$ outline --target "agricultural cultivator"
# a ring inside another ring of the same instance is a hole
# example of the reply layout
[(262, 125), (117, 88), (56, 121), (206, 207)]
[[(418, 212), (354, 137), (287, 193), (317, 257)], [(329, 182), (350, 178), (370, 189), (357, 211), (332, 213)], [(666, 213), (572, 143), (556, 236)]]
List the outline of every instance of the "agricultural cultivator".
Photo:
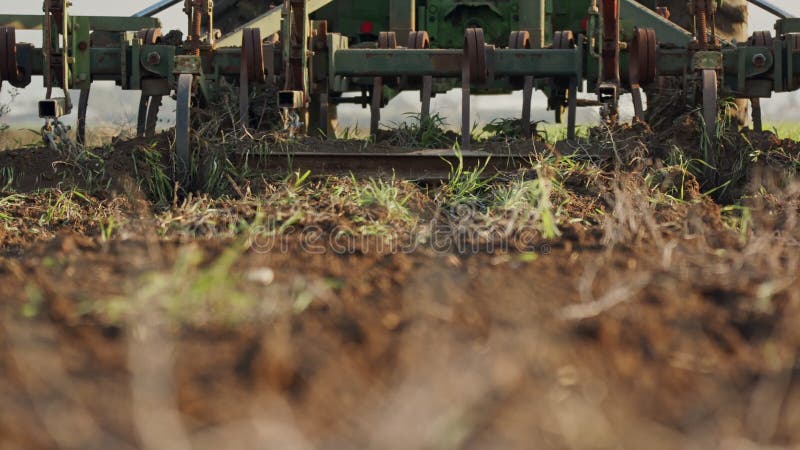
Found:
[[(241, 26), (228, 20), (222, 29), (215, 28), (215, 11), (225, 15), (227, 1), (199, 0), (164, 0), (131, 17), (71, 16), (68, 0), (44, 0), (43, 15), (0, 15), (0, 82), (24, 89), (34, 76), (43, 76), (47, 96), (38, 106), (49, 140), (68, 139), (60, 118), (76, 108), (68, 90), (79, 90), (77, 130), (78, 141), (84, 141), (90, 87), (94, 81), (113, 81), (123, 89), (142, 91), (136, 132), (152, 136), (164, 95), (176, 98), (175, 154), (178, 171), (191, 174), (193, 112), (223, 96), (223, 85), (239, 89), (239, 125), (251, 127), (250, 99), (265, 88), (277, 90), (277, 107), (286, 111), (305, 133), (335, 137), (336, 105), (352, 102), (371, 109), (371, 133), (378, 133), (381, 109), (401, 90), (420, 90), (422, 121), (431, 115), (431, 97), (454, 87), (462, 88), (461, 148), (469, 155), (482, 157), (482, 152), (471, 151), (470, 95), (523, 91), (520, 134), (531, 136), (530, 112), (534, 88), (544, 91), (559, 123), (565, 114), (569, 140), (575, 137), (576, 108), (583, 104), (600, 105), (604, 120), (617, 121), (620, 94), (632, 93), (637, 119), (644, 120), (642, 89), (657, 90), (665, 78), (677, 79), (688, 107), (701, 107), (709, 136), (716, 128), (720, 97), (752, 99), (755, 127), (761, 127), (759, 99), (800, 88), (800, 19), (794, 19), (764, 0), (750, 2), (779, 15), (774, 32), (757, 32), (746, 42), (728, 42), (717, 37), (715, 13), (722, 0), (689, 0), (695, 26), (689, 31), (669, 22), (669, 11), (650, 0), (505, 0), (501, 1), (413, 0), (364, 1), (356, 0), (287, 0), (271, 8), (266, 0), (263, 13)], [(184, 3), (189, 33), (162, 32), (158, 20), (149, 17), (176, 3)], [(43, 47), (17, 42), (15, 30), (43, 30)], [(447, 151), (381, 156), (424, 160), (427, 155), (439, 160)], [(596, 102), (578, 101), (577, 92), (584, 89), (597, 94)], [(355, 164), (376, 155), (339, 155)], [(317, 155), (312, 157), (336, 159), (336, 155)]]

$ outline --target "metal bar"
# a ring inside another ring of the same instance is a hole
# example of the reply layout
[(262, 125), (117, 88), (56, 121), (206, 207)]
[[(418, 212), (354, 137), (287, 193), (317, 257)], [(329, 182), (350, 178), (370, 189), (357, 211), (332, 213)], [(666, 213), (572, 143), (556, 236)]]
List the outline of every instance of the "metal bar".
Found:
[(424, 181), (446, 179), (451, 173), (453, 167), (463, 163), (464, 168), (470, 170), (486, 165), (481, 174), (487, 176), (530, 165), (530, 154), (494, 155), (488, 152), (464, 150), (458, 155), (452, 150), (423, 150), (406, 153), (352, 152), (293, 151), (269, 154), (262, 157), (251, 155), (231, 155), (232, 162), (237, 163), (236, 159), (249, 158), (247, 163), (255, 165), (255, 170), (264, 170), (274, 173), (301, 171), (310, 171), (314, 176), (345, 175), (356, 173), (360, 176), (390, 176), (395, 175), (401, 178)]
[(766, 11), (783, 19), (792, 18), (796, 17), (795, 15), (765, 0), (748, 0), (748, 2)]
[(179, 3), (183, 2), (183, 0), (162, 0), (140, 11), (133, 15), (135, 17), (150, 17), (163, 11)]
[[(161, 26), (158, 19), (146, 17), (124, 17), (102, 16), (69, 16), (76, 21), (83, 21), (88, 20), (92, 31), (136, 31), (146, 28), (156, 28)], [(0, 15), (0, 26), (5, 26), (12, 27), (18, 30), (42, 30), (44, 23), (44, 15)]]
[(677, 46), (686, 47), (693, 39), (692, 34), (643, 5), (639, 4), (636, 0), (620, 0), (620, 15), (625, 29), (628, 29), (630, 24), (634, 25), (640, 28), (652, 28), (657, 30), (657, 37), (660, 42), (668, 42)]
[[(461, 49), (348, 49), (335, 52), (335, 74), (345, 76), (413, 76), (458, 77), (461, 73), (461, 66), (464, 55)], [(494, 51), (494, 62), (493, 73), (497, 76), (523, 76), (527, 75), (545, 77), (572, 76), (581, 76), (582, 72), (580, 49), (498, 49)]]
[(581, 48), (574, 49), (499, 49), (494, 51), (494, 74), (498, 76), (508, 76), (529, 75), (539, 77), (550, 77), (571, 76), (582, 78), (582, 65)]
[[(260, 29), (262, 37), (267, 37), (280, 31), (281, 15), (282, 6), (278, 6), (273, 8), (257, 18), (243, 25), (234, 31), (222, 37), (217, 43), (217, 47), (229, 47), (241, 45), (242, 34), (242, 30), (246, 28), (256, 28)], [(312, 13), (331, 3), (334, 0), (309, 0), (307, 6), (307, 13)]]

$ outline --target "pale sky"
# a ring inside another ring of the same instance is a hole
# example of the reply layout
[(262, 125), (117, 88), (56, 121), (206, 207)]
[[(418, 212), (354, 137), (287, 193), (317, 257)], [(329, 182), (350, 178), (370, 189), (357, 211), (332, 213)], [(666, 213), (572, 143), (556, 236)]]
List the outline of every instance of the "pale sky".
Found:
[[(93, 87), (88, 120), (90, 126), (101, 123), (116, 126), (129, 126), (134, 123), (138, 104), (138, 93), (121, 91), (111, 83), (96, 83)], [(156, 1), (128, 0), (73, 0), (72, 14), (81, 15), (130, 15), (152, 4)], [(487, 122), (498, 117), (518, 116), (522, 97), (517, 93), (503, 96), (477, 97), (473, 100), (473, 120)], [(800, 93), (787, 94), (777, 94), (771, 99), (763, 101), (766, 122), (800, 121)], [(36, 103), (44, 94), (40, 78), (34, 78), (32, 84), (14, 100), (12, 113), (6, 120), (12, 123), (30, 123), (36, 112)], [(418, 111), (418, 94), (407, 92), (393, 100), (383, 117), (385, 123), (397, 122), (403, 119), (405, 113)], [(442, 114), (453, 125), (459, 124), (460, 92), (454, 91), (444, 95), (439, 95), (433, 100), (432, 109)], [(0, 0), (0, 12), (7, 14), (41, 14), (41, 0)], [(368, 111), (352, 105), (344, 105), (339, 108), (343, 126), (358, 126), (362, 129), (369, 127)], [(164, 29), (185, 29), (185, 18), (181, 10), (182, 3), (159, 15)], [(751, 20), (750, 24), (751, 30), (772, 30), (775, 18), (754, 6), (750, 6)], [(535, 105), (542, 105), (545, 99), (540, 93), (534, 100), (534, 120), (552, 120), (552, 114)], [(771, 0), (774, 4), (800, 16), (800, 3), (796, 0)], [(39, 44), (41, 32), (25, 32), (18, 34), (17, 40)], [(580, 116), (583, 121), (595, 121), (597, 113), (590, 109), (583, 109)], [(166, 103), (161, 114), (164, 124), (168, 123), (174, 109)], [(9, 87), (6, 83), (0, 95), (0, 102), (8, 102)], [(630, 101), (624, 97), (623, 106)]]

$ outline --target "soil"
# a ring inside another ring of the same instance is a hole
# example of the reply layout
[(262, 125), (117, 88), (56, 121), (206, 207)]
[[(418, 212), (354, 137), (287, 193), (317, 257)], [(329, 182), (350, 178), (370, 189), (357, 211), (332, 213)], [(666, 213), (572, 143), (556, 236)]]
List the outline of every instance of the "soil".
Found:
[[(153, 205), (132, 187), (133, 153), (143, 142), (123, 143), (107, 154), (108, 188), (92, 193), (92, 202), (75, 201), (81, 214), (42, 224), (51, 201), (37, 189), (80, 185), (79, 172), (62, 171), (50, 177), (57, 157), (40, 148), (0, 153), (0, 167), (15, 167), (15, 191), (32, 194), (0, 211), (14, 218), (0, 235), (0, 448), (326, 448), (426, 449), (793, 448), (800, 443), (800, 332), (795, 325), (800, 317), (796, 215), (800, 209), (796, 191), (752, 199), (754, 235), (746, 241), (724, 221), (729, 217), (718, 203), (703, 195), (698, 180), (685, 180), (686, 202), (653, 205), (637, 177), (603, 175), (605, 189), (595, 189), (584, 179), (565, 180), (564, 185), (576, 194), (567, 215), (588, 219), (564, 224), (557, 239), (536, 238), (533, 247), (471, 252), (424, 244), (409, 252), (389, 251), (378, 236), (360, 239), (345, 253), (330, 230), (344, 223), (347, 214), (325, 215), (332, 207), (323, 199), (309, 207), (325, 218), (304, 221), (269, 246), (243, 245), (240, 238), (164, 232), (163, 206)], [(623, 164), (663, 165), (655, 150), (636, 157), (655, 138), (646, 130), (620, 131)], [(211, 202), (206, 211), (220, 211), (220, 230), (255, 213), (246, 200)], [(431, 213), (429, 191), (411, 186), (410, 203), (424, 215)], [(108, 239), (96, 218), (116, 216), (124, 229)], [(187, 209), (173, 204), (171, 221), (184, 220)], [(768, 145), (796, 149), (796, 143), (764, 139)], [(238, 249), (234, 263), (223, 265), (232, 249)], [(221, 291), (224, 304), (208, 300)]]

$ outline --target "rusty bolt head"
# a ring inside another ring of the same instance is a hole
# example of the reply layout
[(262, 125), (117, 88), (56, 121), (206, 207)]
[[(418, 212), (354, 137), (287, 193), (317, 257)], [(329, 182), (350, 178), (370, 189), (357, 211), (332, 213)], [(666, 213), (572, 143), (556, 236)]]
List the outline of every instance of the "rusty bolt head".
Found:
[(149, 65), (158, 65), (160, 62), (161, 58), (159, 53), (155, 52), (151, 52), (147, 57), (147, 61)]
[(87, 42), (85, 41), (81, 41), (78, 45), (78, 49), (82, 52), (86, 51), (88, 48), (89, 47)]
[(762, 53), (757, 53), (759, 54), (754, 55), (752, 60), (752, 64), (756, 67), (760, 68), (765, 66), (767, 61), (767, 60), (766, 56)]

